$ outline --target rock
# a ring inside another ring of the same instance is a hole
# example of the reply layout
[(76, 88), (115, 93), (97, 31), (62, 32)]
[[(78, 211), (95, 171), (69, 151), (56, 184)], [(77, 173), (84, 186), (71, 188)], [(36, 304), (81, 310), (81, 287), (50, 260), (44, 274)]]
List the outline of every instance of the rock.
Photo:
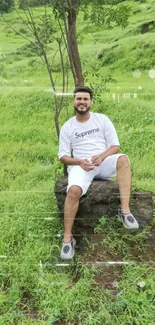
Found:
[[(76, 224), (78, 228), (83, 229), (92, 230), (96, 225), (99, 219), (103, 216), (107, 215), (109, 218), (115, 216), (118, 212), (119, 207), (120, 209), (120, 196), (117, 182), (109, 180), (105, 181), (101, 180), (94, 180), (91, 185), (86, 195), (82, 196), (80, 200), (79, 208), (76, 217)], [(136, 218), (139, 223), (140, 227), (143, 228), (151, 222), (153, 214), (153, 207), (152, 194), (148, 192), (142, 192), (133, 192), (131, 195), (130, 205), (132, 213)], [(66, 195), (67, 177), (65, 177), (58, 181), (55, 186), (55, 193), (60, 214), (63, 218), (64, 203)]]

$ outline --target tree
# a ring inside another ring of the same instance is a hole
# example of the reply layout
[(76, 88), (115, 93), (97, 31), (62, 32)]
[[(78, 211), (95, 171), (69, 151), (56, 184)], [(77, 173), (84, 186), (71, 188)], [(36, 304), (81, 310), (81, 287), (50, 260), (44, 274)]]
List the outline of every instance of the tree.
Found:
[[(52, 95), (54, 96), (55, 108), (55, 114), (54, 118), (57, 135), (59, 138), (59, 118), (60, 112), (63, 106), (64, 100), (63, 94), (68, 92), (68, 67), (69, 65), (67, 57), (64, 54), (65, 49), (63, 41), (62, 33), (58, 31), (58, 26), (53, 19), (52, 15), (48, 14), (46, 8), (41, 17), (35, 19), (32, 7), (27, 6), (23, 9), (25, 14), (25, 18), (16, 10), (17, 13), (23, 23), (24, 27), (28, 29), (30, 33), (30, 37), (29, 38), (23, 34), (14, 29), (14, 28), (3, 14), (2, 16), (4, 20), (15, 32), (19, 34), (29, 42), (29, 44), (24, 45), (24, 50), (28, 49), (32, 54), (39, 56), (42, 62), (45, 66), (47, 70), (52, 88)], [(61, 76), (62, 94), (58, 95), (57, 87), (55, 82), (54, 75), (55, 70), (61, 71)], [(54, 42), (58, 45), (52, 57), (51, 58), (50, 53), (49, 46)], [(59, 66), (55, 69), (54, 60), (56, 55), (59, 56)]]
[(94, 24), (99, 25), (108, 25), (109, 27), (120, 26), (124, 27), (126, 26), (129, 14), (129, 11), (126, 6), (121, 4), (122, 1), (118, 0), (54, 0), (20, 0), (20, 8), (27, 8), (38, 5), (44, 4), (52, 8), (55, 18), (55, 19), (59, 24), (68, 55), (75, 86), (80, 86), (84, 85), (84, 78), (82, 70), (82, 65), (78, 48), (78, 41), (76, 28), (77, 24), (77, 20), (79, 11), (83, 11), (84, 16), (84, 20), (90, 21)]
[(114, 26), (120, 26), (124, 27), (126, 26), (129, 14), (129, 10), (127, 10), (126, 6), (119, 4), (120, 0), (80, 0), (51, 0), (50, 3), (53, 9), (54, 14), (56, 19), (62, 18), (64, 29), (64, 36), (66, 39), (66, 44), (68, 52), (71, 67), (74, 80), (75, 86), (82, 86), (84, 83), (84, 79), (82, 71), (82, 66), (80, 57), (78, 49), (78, 45), (76, 28), (77, 22), (77, 17), (80, 10), (84, 12), (84, 19), (93, 23), (97, 25), (107, 25), (112, 28)]
[(68, 54), (74, 81), (75, 86), (83, 86), (84, 84), (84, 77), (83, 77), (81, 61), (78, 48), (77, 37), (76, 28), (77, 16), (79, 9), (80, 4), (80, 0), (63, 1), (63, 0), (57, 1), (59, 0), (53, 1), (51, 0), (51, 6), (52, 4), (54, 14), (56, 19), (62, 19), (64, 29), (64, 33), (63, 34), (66, 41), (66, 46)]
[[(55, 103), (55, 122), (57, 134), (59, 137), (59, 124), (58, 120), (64, 98), (63, 96), (58, 98), (55, 83), (53, 76), (53, 60), (50, 60), (48, 53), (48, 45), (55, 41), (57, 43), (62, 75), (62, 93), (66, 92), (68, 80), (68, 63), (65, 57), (65, 51), (67, 51), (69, 61), (74, 81), (74, 86), (80, 86), (84, 85), (84, 78), (82, 68), (81, 60), (78, 48), (78, 40), (76, 28), (77, 26), (77, 19), (80, 9), (83, 13), (83, 19), (91, 22), (97, 25), (107, 25), (111, 28), (115, 26), (120, 26), (125, 27), (127, 23), (129, 12), (124, 4), (120, 4), (120, 0), (43, 0), (19, 0), (19, 7), (23, 9), (25, 16), (24, 18), (17, 9), (15, 9), (22, 22), (29, 30), (33, 38), (29, 39), (23, 35), (22, 36), (28, 40), (45, 65), (47, 70), (54, 93)], [(35, 18), (33, 11), (33, 6), (41, 5), (44, 4), (44, 12), (40, 18)], [(13, 4), (13, 0), (0, 0), (0, 1), (9, 5)], [(54, 17), (50, 15), (47, 9), (49, 7), (53, 9)], [(8, 23), (4, 15), (3, 16), (4, 20)]]
[[(98, 25), (108, 25), (109, 27), (120, 26), (125, 27), (127, 23), (129, 12), (124, 4), (120, 4), (120, 0), (43, 0), (19, 0), (19, 7), (22, 8), (25, 14), (25, 19), (16, 8), (16, 11), (23, 23), (30, 31), (32, 35), (33, 41), (29, 39), (30, 42), (46, 66), (47, 70), (54, 93), (55, 99), (55, 121), (57, 133), (59, 137), (59, 125), (58, 120), (63, 101), (63, 97), (58, 101), (56, 94), (56, 89), (53, 77), (53, 64), (50, 60), (47, 53), (48, 45), (55, 41), (57, 42), (60, 62), (62, 73), (62, 89), (64, 93), (66, 90), (67, 75), (68, 69), (65, 68), (65, 58), (64, 53), (67, 52), (75, 86), (80, 86), (84, 85), (84, 78), (82, 68), (81, 60), (78, 48), (78, 41), (76, 27), (78, 14), (80, 10), (83, 12), (83, 19)], [(39, 19), (34, 17), (32, 6), (42, 5), (44, 3), (44, 14)], [(3, 8), (3, 12), (9, 10), (13, 4), (13, 0), (0, 0)], [(54, 20), (47, 10), (47, 6), (52, 8), (55, 20)], [(4, 20), (9, 24), (4, 16), (3, 15)], [(22, 36), (28, 39), (23, 34)]]
[(14, 0), (0, 0), (0, 12), (3, 13), (7, 13), (11, 11), (13, 9), (14, 5)]

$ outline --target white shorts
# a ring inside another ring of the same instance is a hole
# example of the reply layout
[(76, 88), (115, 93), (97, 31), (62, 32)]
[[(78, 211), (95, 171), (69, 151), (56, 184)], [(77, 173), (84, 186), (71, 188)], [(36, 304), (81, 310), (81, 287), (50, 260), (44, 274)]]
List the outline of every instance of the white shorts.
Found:
[(81, 187), (82, 191), (82, 195), (86, 194), (87, 191), (93, 180), (94, 179), (103, 179), (105, 180), (116, 176), (116, 171), (117, 173), (116, 167), (118, 158), (123, 155), (125, 155), (120, 153), (121, 154), (116, 154), (109, 156), (102, 162), (100, 166), (96, 166), (93, 170), (89, 171), (87, 171), (83, 170), (80, 166), (69, 166), (68, 169), (68, 181), (67, 192), (71, 186), (75, 185)]

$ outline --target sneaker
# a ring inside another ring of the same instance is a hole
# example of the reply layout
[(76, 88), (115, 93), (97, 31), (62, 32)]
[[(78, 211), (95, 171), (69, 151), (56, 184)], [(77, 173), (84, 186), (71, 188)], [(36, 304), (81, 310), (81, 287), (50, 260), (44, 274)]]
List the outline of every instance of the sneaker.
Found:
[(63, 243), (62, 246), (61, 253), (60, 255), (61, 259), (64, 259), (69, 260), (67, 259), (72, 259), (75, 253), (75, 249), (74, 248), (76, 244), (76, 241), (73, 237), (72, 240), (68, 243)]
[(133, 215), (131, 213), (125, 214), (121, 213), (123, 214), (118, 215), (118, 221), (122, 222), (124, 227), (128, 229), (138, 229), (139, 227), (139, 225), (137, 221)]

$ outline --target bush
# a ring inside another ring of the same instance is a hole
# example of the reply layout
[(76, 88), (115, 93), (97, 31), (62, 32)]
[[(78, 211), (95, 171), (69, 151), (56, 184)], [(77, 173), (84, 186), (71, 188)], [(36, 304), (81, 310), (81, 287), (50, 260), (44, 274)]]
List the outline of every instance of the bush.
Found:
[(14, 5), (14, 0), (0, 0), (0, 12), (4, 13), (8, 13), (9, 12), (13, 9)]
[(29, 43), (31, 44), (26, 44), (22, 46), (19, 48), (17, 48), (16, 53), (16, 54), (20, 54), (25, 56), (27, 57), (31, 57), (36, 55), (37, 53), (37, 44), (35, 47), (35, 43)]

